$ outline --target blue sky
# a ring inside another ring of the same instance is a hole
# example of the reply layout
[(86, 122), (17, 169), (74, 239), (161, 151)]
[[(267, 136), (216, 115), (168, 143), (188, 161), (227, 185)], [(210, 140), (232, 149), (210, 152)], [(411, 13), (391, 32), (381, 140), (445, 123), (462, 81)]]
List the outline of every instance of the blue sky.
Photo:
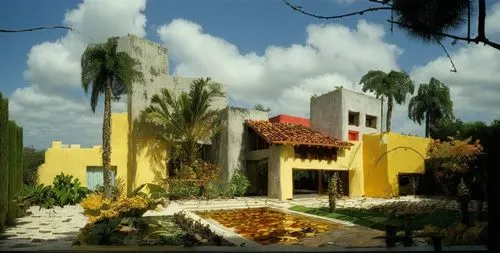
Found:
[[(476, 101), (467, 101), (468, 93), (465, 81), (488, 88), (499, 82), (495, 72), (500, 72), (500, 63), (496, 60), (485, 71), (491, 72), (478, 73), (470, 68), (489, 59), (498, 59), (498, 51), (461, 43), (456, 46), (447, 45), (460, 73), (454, 76), (449, 73), (450, 66), (439, 45), (428, 45), (411, 39), (402, 31), (396, 28), (392, 34), (386, 20), (389, 16), (387, 12), (372, 13), (340, 20), (324, 21), (305, 16), (291, 10), (279, 0), (256, 1), (244, 0), (226, 0), (206, 1), (198, 0), (170, 1), (150, 0), (146, 2), (144, 10), (139, 2), (136, 7), (129, 7), (127, 2), (105, 4), (90, 0), (81, 2), (60, 0), (44, 1), (3, 1), (0, 10), (0, 28), (18, 28), (62, 24), (69, 12), (73, 10), (81, 10), (84, 16), (107, 20), (98, 13), (92, 15), (90, 6), (108, 8), (110, 19), (124, 19), (123, 24), (117, 30), (99, 31), (99, 24), (93, 24), (91, 18), (81, 18), (75, 15), (72, 19), (76, 26), (97, 38), (103, 35), (122, 35), (127, 32), (142, 31), (147, 39), (163, 44), (169, 49), (171, 73), (182, 75), (209, 75), (221, 80), (227, 80), (233, 104), (247, 106), (259, 102), (270, 105), (275, 113), (306, 114), (304, 110), (288, 110), (284, 102), (274, 102), (264, 96), (260, 99), (261, 93), (237, 95), (244, 92), (242, 86), (252, 84), (251, 82), (238, 84), (212, 67), (195, 63), (203, 60), (203, 49), (183, 48), (182, 33), (189, 31), (194, 33), (190, 38), (213, 41), (213, 48), (207, 47), (207, 57), (215, 57), (219, 53), (248, 65), (256, 61), (268, 62), (278, 56), (268, 56), (270, 48), (280, 48), (291, 54), (294, 44), (307, 48), (308, 26), (317, 25), (319, 36), (323, 36), (326, 29), (350, 29), (350, 33), (341, 38), (331, 37), (331, 44), (318, 51), (321, 53), (339, 45), (348, 46), (350, 37), (361, 36), (358, 42), (362, 45), (364, 36), (360, 33), (360, 19), (367, 20), (366, 31), (374, 31), (374, 42), (366, 42), (368, 47), (378, 43), (392, 55), (387, 59), (380, 59), (382, 68), (400, 68), (412, 74), (417, 83), (428, 80), (434, 75), (449, 85), (456, 100), (455, 110), (457, 115), (467, 120), (483, 120), (487, 121), (500, 116), (495, 100), (500, 94), (498, 89), (488, 95), (487, 109)], [(69, 105), (87, 103), (77, 84), (68, 83), (68, 92), (57, 94), (49, 92), (49, 85), (64, 86), (64, 81), (47, 81), (46, 85), (43, 80), (54, 77), (40, 77), (36, 64), (42, 67), (50, 66), (57, 56), (57, 50), (46, 54), (32, 55), (33, 61), (28, 65), (30, 50), (42, 43), (61, 44), (68, 50), (69, 58), (76, 58), (64, 40), (68, 33), (62, 30), (47, 30), (27, 33), (0, 34), (0, 67), (2, 71), (0, 78), (0, 91), (10, 97), (13, 101), (12, 117), (29, 129), (25, 144), (40, 147), (47, 147), (52, 139), (61, 139), (65, 142), (89, 144), (97, 144), (99, 140), (97, 132), (85, 130), (79, 137), (59, 123), (44, 123), (43, 128), (52, 128), (56, 130), (40, 132), (34, 129), (41, 120), (27, 115), (43, 108), (21, 100), (46, 101), (52, 99)], [(334, 64), (359, 66), (352, 70), (342, 66), (330, 66), (322, 72), (314, 71), (301, 74), (296, 83), (292, 82), (277, 85), (276, 94), (308, 94), (312, 92), (303, 84), (322, 77), (335, 76), (347, 82), (357, 83), (361, 77), (361, 70), (378, 68), (377, 59), (372, 58), (369, 65), (361, 62), (339, 61)], [(342, 13), (371, 6), (364, 1), (356, 0), (349, 4), (334, 0), (319, 0), (315, 1), (293, 1), (307, 10), (323, 14)], [(405, 105), (400, 108), (395, 117), (396, 130), (421, 134), (423, 129), (405, 119)], [(500, 5), (488, 0), (491, 21), (500, 20)], [(80, 122), (90, 122), (98, 127), (100, 115), (79, 115), (74, 111)], [(133, 19), (127, 19), (126, 14), (116, 13), (124, 7), (133, 16), (146, 18), (145, 25), (137, 25)], [(265, 76), (272, 80), (285, 73), (281, 70), (274, 72), (267, 71)], [(331, 56), (349, 60), (350, 52), (333, 52)], [(61, 117), (60, 113), (47, 108), (45, 114), (48, 118)], [(500, 28), (494, 27), (489, 31), (493, 38), (500, 38)], [(327, 91), (324, 84), (314, 91)], [(299, 55), (292, 59), (309, 62)], [(474, 73), (487, 76), (486, 78), (474, 77)], [(166, 32), (161, 34), (157, 28), (164, 27)], [(189, 53), (194, 50), (201, 50), (194, 56)], [(29, 77), (25, 76), (26, 71), (34, 73)], [(254, 61), (251, 54), (255, 54), (259, 59)], [(328, 61), (314, 63), (320, 66)], [(43, 98), (30, 97), (43, 94)], [(353, 47), (352, 53), (361, 49)], [(237, 48), (237, 54), (232, 51), (233, 47)], [(464, 107), (467, 102), (472, 105)]]

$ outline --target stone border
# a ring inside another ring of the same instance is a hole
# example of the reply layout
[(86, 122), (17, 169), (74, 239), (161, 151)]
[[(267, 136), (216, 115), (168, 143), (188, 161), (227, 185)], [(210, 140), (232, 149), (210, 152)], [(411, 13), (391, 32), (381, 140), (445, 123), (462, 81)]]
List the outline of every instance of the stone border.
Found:
[(208, 225), (209, 228), (216, 234), (223, 237), (223, 238), (232, 243), (236, 245), (234, 246), (239, 246), (243, 244), (245, 245), (256, 246), (262, 246), (254, 241), (247, 239), (225, 227), (217, 223), (212, 222), (206, 219), (202, 218), (196, 214), (190, 211), (185, 211), (186, 216), (196, 221), (200, 221), (203, 225)]

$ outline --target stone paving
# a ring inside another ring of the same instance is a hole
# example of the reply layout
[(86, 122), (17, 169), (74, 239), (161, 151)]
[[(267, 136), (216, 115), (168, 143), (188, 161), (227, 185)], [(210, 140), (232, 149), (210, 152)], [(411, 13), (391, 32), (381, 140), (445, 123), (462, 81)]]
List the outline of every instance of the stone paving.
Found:
[[(0, 234), (0, 250), (11, 249), (13, 250), (18, 249), (43, 250), (70, 249), (73, 241), (76, 239), (79, 229), (83, 227), (87, 222), (87, 218), (83, 215), (83, 211), (81, 207), (77, 205), (75, 206), (56, 207), (52, 209), (40, 209), (36, 206), (29, 209), (30, 215), (17, 219), (17, 226), (8, 228), (4, 233)], [(313, 207), (326, 206), (328, 202), (327, 197), (322, 196), (320, 197), (315, 196), (314, 198), (299, 198), (292, 200), (282, 201), (261, 197), (248, 197), (223, 200), (197, 200), (175, 201), (171, 202), (168, 207), (157, 211), (148, 211), (144, 216), (171, 215), (176, 212), (184, 210), (190, 211), (234, 208), (269, 207), (285, 209), (295, 205), (301, 205)], [(412, 197), (402, 197), (398, 199), (351, 198), (342, 199), (337, 201), (337, 207), (348, 207), (367, 208), (374, 205), (396, 201), (421, 201), (424, 199)], [(455, 208), (456, 204), (448, 201), (434, 200), (448, 208)], [(222, 233), (222, 229), (218, 229), (218, 232)]]

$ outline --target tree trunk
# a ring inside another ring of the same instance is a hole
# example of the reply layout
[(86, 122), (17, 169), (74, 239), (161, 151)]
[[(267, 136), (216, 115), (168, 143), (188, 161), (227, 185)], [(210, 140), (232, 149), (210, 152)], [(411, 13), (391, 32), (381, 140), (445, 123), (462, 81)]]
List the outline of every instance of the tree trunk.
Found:
[(426, 112), (425, 127), (425, 135), (426, 137), (430, 137), (430, 127), (429, 112)]
[(468, 206), (469, 202), (467, 201), (461, 201), (459, 204), (459, 211), (460, 223), (461, 223), (467, 227), (469, 227), (469, 219)]
[(386, 122), (386, 132), (390, 132), (391, 128), (392, 113), (393, 107), (393, 99), (392, 97), (388, 97), (387, 113)]
[(111, 99), (112, 93), (111, 86), (107, 85), (105, 89), (104, 107), (103, 126), (102, 138), (103, 142), (102, 151), (102, 158), (104, 170), (104, 191), (105, 197), (110, 198), (112, 197), (111, 190), (111, 179), (110, 177), (111, 163), (110, 159), (111, 155), (111, 147), (110, 143), (111, 131)]

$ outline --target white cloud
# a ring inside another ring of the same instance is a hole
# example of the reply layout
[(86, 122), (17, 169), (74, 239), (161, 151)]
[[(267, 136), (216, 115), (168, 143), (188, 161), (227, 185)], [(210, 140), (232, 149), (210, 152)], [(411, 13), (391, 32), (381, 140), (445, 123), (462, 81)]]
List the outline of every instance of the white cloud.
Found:
[[(429, 81), (432, 76), (439, 79), (450, 87), (450, 91), (454, 105), (454, 110), (456, 115), (466, 120), (478, 120), (489, 121), (500, 118), (500, 87), (499, 83), (500, 77), (500, 51), (487, 46), (472, 44), (468, 45), (464, 43), (465, 45), (455, 52), (450, 55), (457, 67), (458, 73), (449, 72), (450, 66), (449, 59), (445, 56), (441, 56), (431, 61), (425, 65), (414, 68), (411, 75), (418, 84)], [(487, 35), (491, 38), (497, 38), (497, 43), (500, 39), (500, 2), (490, 7), (486, 22)]]
[(158, 34), (169, 50), (169, 56), (178, 64), (172, 72), (177, 75), (192, 76), (209, 76), (225, 84), (228, 88), (230, 96), (237, 101), (245, 101), (253, 104), (260, 103), (271, 106), (274, 112), (295, 114), (305, 116), (309, 115), (309, 98), (314, 93), (320, 94), (333, 90), (337, 84), (349, 88), (358, 83), (361, 76), (371, 69), (380, 69), (386, 71), (397, 68), (396, 58), (403, 52), (397, 46), (384, 42), (385, 34), (381, 26), (370, 23), (363, 20), (359, 21), (355, 30), (341, 25), (309, 25), (306, 30), (307, 35), (303, 44), (295, 44), (284, 47), (280, 46), (269, 46), (261, 56), (253, 52), (245, 54), (240, 53), (237, 47), (224, 39), (205, 33), (200, 25), (183, 19), (177, 19), (158, 28)]
[[(80, 58), (87, 44), (102, 42), (110, 36), (122, 36), (130, 33), (141, 37), (145, 35), (146, 18), (143, 12), (146, 5), (146, 0), (130, 0), (126, 1), (116, 0), (84, 0), (77, 8), (67, 11), (63, 23), (80, 31), (81, 33), (68, 32), (65, 36), (55, 41), (47, 41), (32, 47), (28, 55), (27, 67), (23, 75), (30, 86), (17, 89), (10, 97), (10, 111), (14, 119), (23, 125), (25, 132), (25, 144), (45, 147), (49, 145), (52, 140), (58, 139), (64, 142), (79, 143), (86, 145), (92, 145), (99, 144), (102, 118), (102, 109), (97, 107), (96, 114), (90, 112), (89, 98), (83, 95), (80, 82)], [(125, 100), (114, 104), (113, 111), (126, 111)]]

